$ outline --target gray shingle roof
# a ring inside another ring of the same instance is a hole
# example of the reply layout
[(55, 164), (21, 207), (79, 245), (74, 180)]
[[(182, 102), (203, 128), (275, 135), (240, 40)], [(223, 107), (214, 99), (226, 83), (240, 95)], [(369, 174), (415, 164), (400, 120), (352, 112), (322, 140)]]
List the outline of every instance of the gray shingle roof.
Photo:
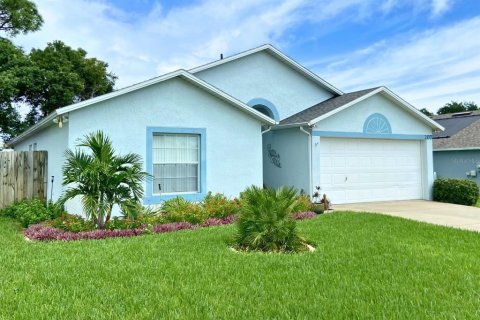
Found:
[(325, 114), (351, 102), (379, 88), (378, 87), (372, 88), (348, 93), (328, 99), (293, 115), (280, 121), (280, 125), (284, 125), (301, 123), (305, 123), (315, 119)]
[(444, 149), (480, 148), (480, 111), (474, 111), (469, 114), (462, 115), (460, 116), (452, 114), (433, 116), (432, 118), (441, 125), (445, 127), (445, 132), (438, 132), (433, 135), (433, 150)]

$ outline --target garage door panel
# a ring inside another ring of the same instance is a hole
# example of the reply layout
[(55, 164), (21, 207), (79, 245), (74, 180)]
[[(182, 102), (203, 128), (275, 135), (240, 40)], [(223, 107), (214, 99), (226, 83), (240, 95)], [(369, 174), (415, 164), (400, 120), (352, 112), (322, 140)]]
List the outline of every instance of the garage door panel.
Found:
[(331, 198), (333, 203), (342, 203), (389, 200), (397, 200), (418, 199), (422, 198), (422, 179), (420, 142), (404, 140), (364, 139), (322, 138), (321, 143), (320, 170), (321, 190)]

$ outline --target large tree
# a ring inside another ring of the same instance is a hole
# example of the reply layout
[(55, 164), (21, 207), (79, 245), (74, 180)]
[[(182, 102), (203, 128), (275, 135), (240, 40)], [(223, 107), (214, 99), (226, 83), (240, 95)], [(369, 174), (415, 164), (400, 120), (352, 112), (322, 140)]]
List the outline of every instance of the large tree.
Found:
[[(33, 2), (28, 0), (0, 0), (0, 136), (6, 140), (20, 133), (27, 126), (32, 125), (44, 116), (58, 108), (113, 91), (114, 84), (117, 77), (107, 70), (108, 64), (95, 58), (87, 58), (87, 52), (81, 48), (73, 49), (60, 41), (49, 43), (45, 49), (33, 49), (29, 54), (25, 54), (21, 48), (17, 47), (9, 40), (2, 36), (2, 33), (10, 37), (20, 34), (39, 30), (43, 23), (42, 18)], [(29, 106), (31, 110), (27, 115), (25, 121), (21, 121), (19, 113), (16, 107), (19, 103)]]
[(478, 110), (478, 106), (473, 102), (463, 102), (451, 101), (439, 109), (438, 108), (437, 114), (441, 115), (442, 114), (454, 113), (461, 112)]
[(0, 30), (10, 36), (14, 36), (20, 33), (25, 33), (39, 30), (43, 22), (43, 20), (37, 9), (36, 5), (32, 1), (26, 0), (0, 0)]
[(107, 71), (108, 64), (95, 58), (86, 58), (87, 52), (80, 48), (75, 50), (60, 41), (54, 41), (53, 43), (49, 43), (45, 49), (34, 49), (29, 53), (29, 58), (33, 66), (23, 89), (25, 94), (26, 101), (32, 106), (33, 110), (37, 110), (41, 112), (41, 116), (48, 114), (56, 109), (73, 103), (78, 102), (113, 91), (114, 84), (117, 77), (112, 73)]
[(29, 62), (21, 49), (16, 47), (7, 39), (0, 38), (0, 134), (2, 138), (7, 139), (16, 134), (24, 129), (24, 125), (21, 120), (19, 113), (15, 108), (15, 104), (21, 100), (20, 95), (21, 97), (20, 89), (24, 73), (29, 67)]
[[(49, 43), (45, 49), (32, 49), (30, 53), (26, 54), (9, 40), (1, 38), (0, 43), (0, 130), (5, 141), (24, 130), (26, 126), (31, 126), (44, 116), (61, 107), (113, 91), (114, 84), (117, 77), (107, 70), (108, 64), (95, 58), (88, 58), (85, 49), (73, 49), (60, 41)], [(30, 111), (27, 115), (24, 122), (20, 122), (20, 117), (14, 106), (20, 103), (30, 107)]]

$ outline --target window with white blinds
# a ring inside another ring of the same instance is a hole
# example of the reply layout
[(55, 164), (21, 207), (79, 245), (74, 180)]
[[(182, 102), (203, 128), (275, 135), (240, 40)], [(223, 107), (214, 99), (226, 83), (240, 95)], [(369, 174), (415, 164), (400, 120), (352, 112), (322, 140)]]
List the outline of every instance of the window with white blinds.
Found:
[(199, 192), (200, 186), (200, 135), (196, 134), (171, 134), (155, 133), (153, 136), (152, 146), (153, 182), (153, 194)]

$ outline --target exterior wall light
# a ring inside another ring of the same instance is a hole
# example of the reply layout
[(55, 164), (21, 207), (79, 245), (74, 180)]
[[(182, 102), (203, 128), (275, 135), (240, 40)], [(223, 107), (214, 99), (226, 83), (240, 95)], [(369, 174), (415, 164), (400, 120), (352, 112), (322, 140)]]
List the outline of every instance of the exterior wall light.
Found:
[(59, 125), (57, 126), (60, 128), (64, 127), (63, 126), (63, 122), (64, 123), (68, 122), (68, 116), (66, 115), (62, 115), (55, 117), (53, 120), (54, 123)]

